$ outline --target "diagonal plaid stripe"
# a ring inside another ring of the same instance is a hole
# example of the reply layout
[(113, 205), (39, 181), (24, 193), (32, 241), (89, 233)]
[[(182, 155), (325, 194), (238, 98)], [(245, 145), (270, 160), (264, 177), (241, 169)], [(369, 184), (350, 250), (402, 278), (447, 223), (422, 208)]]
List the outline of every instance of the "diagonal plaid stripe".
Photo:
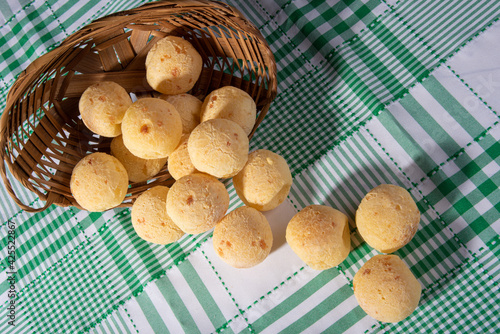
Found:
[(210, 332), (226, 324), (227, 320), (240, 313), (236, 306), (224, 289), (223, 285), (202, 253), (197, 251), (185, 261), (169, 271), (168, 275), (161, 278), (155, 282), (148, 285), (142, 293), (125, 304), (132, 318), (136, 320), (139, 331), (150, 330), (164, 333), (168, 332), (175, 333), (181, 331), (192, 333)]
[[(359, 132), (348, 141), (339, 146), (301, 174), (296, 176), (291, 191), (291, 199), (301, 208), (311, 203), (326, 204), (345, 212), (353, 222), (355, 211), (365, 193), (377, 185), (383, 183), (399, 184), (404, 187), (396, 174), (389, 174), (391, 167), (385, 165), (385, 152), (369, 137), (363, 137)], [(416, 276), (425, 286), (430, 284), (462, 262), (464, 258), (460, 250), (460, 245), (454, 240), (452, 235), (441, 222), (433, 207), (428, 205), (429, 200), (421, 195), (420, 190), (415, 188), (410, 190), (415, 199), (422, 215), (420, 228), (410, 243), (395, 253), (402, 257)], [(345, 262), (345, 270), (353, 277), (355, 272), (350, 268), (353, 264), (349, 257)], [(361, 155), (354, 160), (351, 151), (365, 152), (365, 156)], [(350, 180), (332, 187), (332, 180)], [(366, 254), (365, 250), (357, 248), (351, 254), (361, 251)], [(363, 175), (373, 175), (370, 179), (363, 179)]]
[[(437, 289), (428, 292), (424, 290), (421, 304), (417, 312), (401, 323), (395, 324), (388, 324), (383, 327), (386, 331), (402, 332), (411, 331), (416, 328), (422, 331), (461, 332), (465, 331), (469, 328), (474, 328), (483, 332), (494, 332), (497, 328), (495, 312), (498, 308), (496, 288), (497, 281), (484, 276), (481, 271), (492, 272), (498, 266), (498, 262), (491, 262), (482, 270), (482, 261), (487, 261), (488, 257), (494, 256), (490, 250), (486, 249), (480, 256), (479, 261), (470, 262), (466, 261), (454, 275), (449, 284), (439, 285)], [(472, 307), (461, 307), (461, 305), (475, 305)], [(495, 248), (498, 249), (498, 243)]]
[(355, 1), (313, 1), (313, 2), (301, 0), (302, 1), (294, 1), (279, 14), (276, 19), (278, 26), (282, 26), (285, 31), (290, 31), (290, 29), (296, 29), (297, 31), (291, 39), (292, 43), (305, 53), (308, 59), (312, 59), (317, 58), (317, 53), (325, 57), (330, 53), (333, 48), (350, 39), (364, 29), (381, 14), (389, 8), (379, 0)]
[[(48, 8), (43, 3), (37, 7), (33, 6), (27, 7), (23, 15), (17, 15), (12, 21), (0, 28), (0, 56), (6, 61), (0, 69), (0, 76), (4, 89), (12, 84), (15, 76), (24, 68), (50, 46), (60, 41), (65, 37), (57, 23), (53, 21), (52, 14)], [(38, 36), (32, 39), (31, 36)]]
[(498, 124), (492, 131), (479, 141), (466, 148), (461, 155), (451, 161), (431, 177), (433, 184), (427, 183), (424, 191), (428, 193), (427, 197), (433, 202), (438, 203), (437, 210), (441, 211), (443, 219), (447, 221), (461, 240), (471, 249), (476, 250), (486, 244), (498, 235), (500, 221), (499, 217), (500, 211), (500, 143), (500, 129)]
[[(398, 156), (407, 154), (415, 165), (409, 175), (415, 175), (417, 167), (422, 171), (419, 177), (412, 177), (412, 182), (416, 183), (423, 180), (426, 176), (421, 174), (431, 175), (451, 157), (453, 157), (472, 142), (484, 136), (484, 132), (499, 119), (483, 104), (478, 104), (474, 114), (470, 114), (464, 105), (463, 96), (472, 96), (477, 99), (461, 82), (452, 75), (446, 67), (440, 67), (426, 80), (412, 90), (412, 94), (389, 106), (386, 112), (381, 113), (376, 122), (371, 123), (367, 126), (383, 146), (397, 138), (400, 146)], [(384, 127), (386, 132), (381, 131), (380, 126)]]
[[(101, 278), (107, 276), (95, 259), (92, 248), (87, 246), (81, 248), (75, 252), (71, 261), (66, 261), (46, 275), (22, 295), (22, 299), (26, 305), (27, 319), (30, 323), (30, 331), (50, 332), (54, 328), (58, 328), (63, 331), (74, 331), (85, 327), (91, 319), (98, 318), (104, 314), (105, 305), (111, 302), (115, 298)], [(43, 322), (36, 321), (41, 317), (46, 320)], [(66, 310), (62, 314), (59, 310)], [(92, 285), (86, 284), (93, 281)], [(85, 299), (88, 303), (82, 303)]]
[[(301, 72), (306, 66), (308, 59), (295, 58), (303, 65), (287, 62), (280, 66), (280, 54), (285, 58), (290, 57), (290, 44), (287, 51), (276, 50), (280, 73), (284, 73), (286, 88), (277, 98), (267, 120), (258, 130), (252, 143), (253, 147), (273, 147), (283, 154), (294, 170), (299, 170), (314, 161), (330, 147), (355, 131), (374, 114), (377, 115), (386, 105), (406, 94), (409, 87), (426, 78), (429, 74), (444, 58), (436, 58), (397, 15), (390, 12), (367, 30), (358, 38), (338, 49), (328, 60), (329, 66), (306, 74), (296, 73), (289, 68), (299, 68)], [(324, 138), (323, 133), (328, 134), (328, 140), (315, 141), (315, 135)], [(306, 128), (310, 131), (300, 133), (298, 128)], [(290, 78), (297, 80), (294, 84), (290, 85)], [(274, 37), (269, 43), (274, 47)], [(322, 81), (324, 85), (315, 85)], [(301, 119), (301, 124), (294, 121)], [(275, 30), (274, 35), (280, 36)]]
[(454, 0), (441, 1), (441, 2), (435, 6), (431, 6), (425, 1), (420, 1), (414, 2), (408, 1), (401, 4), (397, 10), (405, 19), (410, 28), (432, 49), (441, 57), (444, 58), (455, 52), (458, 48), (475, 34), (475, 27), (474, 22), (481, 22), (485, 25), (498, 18), (498, 13), (500, 5), (497, 1), (477, 1), (461, 2), (458, 6)]
[[(26, 286), (38, 276), (61, 259), (83, 241), (80, 231), (70, 212), (54, 206), (41, 213), (34, 215), (28, 215), (24, 212), (12, 219), (12, 223), (15, 224), (16, 240), (16, 248), (15, 253), (16, 259), (15, 266), (17, 273), (17, 288), (22, 289)], [(7, 254), (8, 239), (4, 237), (1, 243), (2, 245), (1, 254)], [(0, 295), (6, 291), (7, 285), (2, 283), (0, 286)]]
[(118, 333), (131, 334), (136, 332), (130, 329), (129, 326), (130, 321), (122, 317), (120, 313), (116, 312), (107, 317), (105, 321), (103, 321), (91, 329), (91, 333), (99, 334), (108, 333)]

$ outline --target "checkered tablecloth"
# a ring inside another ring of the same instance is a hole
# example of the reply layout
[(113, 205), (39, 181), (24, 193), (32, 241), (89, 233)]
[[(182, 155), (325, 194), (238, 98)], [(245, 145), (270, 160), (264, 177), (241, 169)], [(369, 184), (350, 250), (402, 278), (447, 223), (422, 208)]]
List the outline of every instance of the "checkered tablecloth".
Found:
[[(20, 210), (0, 185), (0, 333), (155, 333), (302, 333), (378, 333), (500, 333), (500, 302), (498, 284), (500, 273), (500, 38), (500, 1), (341, 0), (319, 1), (228, 0), (259, 28), (275, 54), (278, 70), (278, 96), (252, 140), (251, 149), (266, 148), (285, 156), (295, 179), (287, 201), (266, 214), (274, 232), (273, 252), (261, 265), (243, 271), (227, 266), (214, 254), (210, 233), (184, 236), (180, 241), (164, 246), (150, 244), (138, 238), (131, 225), (129, 208), (94, 213), (53, 206), (36, 215)], [(408, 319), (396, 324), (381, 324), (365, 314), (353, 297), (352, 280), (357, 270), (376, 253), (357, 233), (353, 216), (365, 192), (382, 183), (397, 184), (409, 190), (422, 214), (419, 230), (413, 240), (397, 252), (422, 285), (422, 298), (416, 311)], [(0, 4), (0, 110), (4, 110), (6, 94), (20, 72), (33, 60), (57, 46), (64, 38), (95, 19), (120, 10), (136, 7), (146, 1), (70, 0), (3, 0)], [(310, 204), (325, 204), (341, 210), (350, 217), (352, 252), (340, 266), (324, 271), (311, 270), (291, 250), (285, 240), (286, 224), (295, 213)], [(11, 271), (9, 233), (15, 233), (15, 297), (11, 297)], [(22, 201), (40, 207), (43, 203), (16, 182), (13, 186)], [(230, 181), (225, 182), (231, 198), (230, 210), (242, 205)], [(11, 306), (15, 299), (15, 326), (10, 325)]]

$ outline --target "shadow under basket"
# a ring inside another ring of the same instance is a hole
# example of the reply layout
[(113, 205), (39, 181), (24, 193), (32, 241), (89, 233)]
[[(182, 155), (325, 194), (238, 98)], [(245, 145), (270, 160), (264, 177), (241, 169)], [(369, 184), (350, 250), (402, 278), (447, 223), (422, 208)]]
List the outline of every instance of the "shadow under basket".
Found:
[[(228, 85), (237, 87), (247, 92), (255, 100), (257, 107), (257, 119), (251, 137), (267, 112), (277, 92), (276, 63), (268, 45), (256, 27), (248, 21), (235, 9), (223, 3), (202, 1), (162, 1), (150, 3), (134, 9), (116, 13), (94, 21), (69, 37), (57, 48), (35, 60), (20, 76), (9, 91), (5, 110), (0, 121), (1, 131), (0, 145), (2, 160), (0, 171), (7, 191), (21, 208), (30, 212), (42, 211), (52, 204), (79, 207), (72, 195), (69, 187), (72, 170), (81, 158), (93, 152), (108, 152), (111, 139), (98, 136), (86, 128), (79, 115), (78, 105), (81, 94), (90, 85), (99, 81), (114, 81), (139, 98), (160, 95), (147, 84), (145, 72), (145, 60), (148, 52), (157, 41), (168, 35), (181, 36), (190, 42), (203, 57), (203, 69), (201, 75), (190, 93), (201, 99), (213, 90)], [(120, 206), (131, 206), (139, 194), (156, 185), (170, 186), (174, 181), (166, 166), (155, 177), (145, 182), (130, 184), (127, 196)], [(6, 165), (14, 177), (46, 203), (41, 207), (35, 208), (23, 203), (16, 195), (6, 173)]]

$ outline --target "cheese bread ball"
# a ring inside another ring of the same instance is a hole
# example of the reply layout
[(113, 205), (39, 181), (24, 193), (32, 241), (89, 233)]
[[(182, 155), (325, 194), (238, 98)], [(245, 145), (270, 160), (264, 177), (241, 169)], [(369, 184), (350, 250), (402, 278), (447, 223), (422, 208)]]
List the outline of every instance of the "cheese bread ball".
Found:
[(307, 265), (316, 270), (322, 270), (331, 268), (338, 265), (346, 259), (350, 251), (350, 236), (347, 216), (341, 212), (328, 206), (318, 205), (310, 205), (301, 210), (300, 212), (293, 216), (286, 229), (286, 239), (291, 248)]
[(232, 86), (226, 86), (213, 91), (208, 95), (206, 97), (201, 108), (201, 123), (211, 119), (222, 118), (232, 120), (242, 127), (247, 136), (250, 134), (255, 124), (256, 118), (256, 104), (249, 94), (242, 90)]
[(379, 321), (392, 323), (401, 321), (411, 315), (418, 306), (421, 294), (421, 286), (406, 264), (397, 255), (376, 255), (366, 262), (355, 275), (353, 281), (354, 294), (361, 308), (371, 317)]
[(223, 218), (229, 207), (229, 195), (224, 185), (218, 180), (211, 176), (203, 174), (193, 174), (182, 177), (173, 184), (167, 196), (167, 212), (177, 226), (187, 233), (192, 234), (197, 234), (205, 232), (212, 228)]
[(121, 134), (121, 123), (125, 113), (128, 108), (132, 103), (131, 97), (124, 88), (115, 82), (103, 81), (92, 85), (87, 88), (82, 95), (79, 101), (79, 110), (84, 124), (93, 132), (101, 136), (108, 137), (115, 137)]
[(272, 230), (265, 216), (260, 212), (253, 208), (244, 206), (236, 209), (224, 217), (215, 227), (213, 234), (213, 244), (216, 254), (225, 262), (235, 268), (247, 268), (255, 266), (265, 260), (271, 251), (273, 240)]
[(249, 154), (247, 163), (244, 167), (233, 179), (234, 188), (240, 199), (247, 205), (255, 208), (260, 211), (267, 211), (275, 208), (285, 200), (288, 194), (293, 181), (288, 165), (284, 158), (279, 155), (268, 150), (260, 149)]
[(94, 212), (101, 212), (115, 207), (122, 203), (125, 198), (128, 188), (128, 177), (126, 169), (120, 161), (114, 157), (105, 153), (93, 153), (81, 159), (73, 169), (70, 182), (70, 189), (73, 196), (79, 205), (86, 210)]
[(181, 138), (181, 142), (177, 148), (171, 153), (168, 159), (168, 168), (169, 172), (174, 179), (177, 180), (184, 176), (192, 174), (198, 172), (192, 163), (189, 155), (187, 146), (189, 137), (190, 136), (186, 135)]
[(173, 95), (188, 92), (195, 84), (201, 73), (203, 65), (201, 56), (195, 48), (186, 40), (180, 37), (174, 36), (167, 36), (156, 43), (148, 53), (145, 64), (146, 68), (146, 77), (147, 81), (152, 88), (161, 93)]
[(416, 233), (420, 219), (420, 213), (416, 204), (407, 190), (401, 187), (393, 185), (383, 184), (371, 190), (362, 200), (356, 213), (356, 223), (359, 233), (370, 246), (383, 253), (391, 253), (399, 249), (408, 243)]
[(146, 181), (157, 174), (167, 162), (167, 158), (153, 159), (142, 159), (132, 154), (125, 146), (123, 142), (123, 137), (120, 135), (112, 140), (110, 147), (112, 155), (118, 159), (123, 165), (127, 171), (130, 182), (141, 182)]
[(135, 231), (141, 238), (149, 242), (157, 244), (168, 244), (178, 240), (185, 234), (171, 219), (167, 213), (166, 205), (166, 201), (169, 188), (164, 186), (155, 186), (138, 196), (132, 207), (131, 219)]
[(188, 94), (166, 95), (162, 94), (160, 97), (173, 105), (179, 113), (180, 115), (183, 127), (183, 134), (189, 134), (200, 122), (200, 116), (202, 103), (199, 99), (192, 95)]
[(218, 178), (228, 178), (234, 176), (243, 168), (246, 163), (248, 158), (249, 142), (248, 138), (242, 128), (237, 124), (232, 121), (224, 119), (213, 119), (202, 123), (196, 127), (190, 135), (188, 142), (188, 151), (192, 162), (196, 169), (214, 176)]
[(145, 159), (155, 159), (166, 158), (178, 146), (182, 133), (182, 124), (181, 119), (174, 106), (164, 100), (157, 98), (142, 98), (132, 104), (126, 112), (122, 124), (123, 141), (128, 150), (135, 156)]

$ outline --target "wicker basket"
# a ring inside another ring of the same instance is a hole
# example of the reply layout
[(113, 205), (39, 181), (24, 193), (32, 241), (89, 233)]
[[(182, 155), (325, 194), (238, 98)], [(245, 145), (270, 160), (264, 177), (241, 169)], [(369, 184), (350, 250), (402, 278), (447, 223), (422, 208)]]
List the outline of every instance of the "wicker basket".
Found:
[[(202, 56), (204, 66), (200, 78), (190, 93), (202, 98), (214, 89), (228, 85), (238, 87), (251, 95), (257, 103), (258, 119), (250, 137), (264, 117), (277, 92), (276, 65), (272, 53), (260, 32), (235, 9), (223, 3), (199, 0), (185, 1), (161, 1), (147, 4), (135, 9), (117, 13), (97, 20), (67, 38), (59, 47), (37, 59), (22, 73), (9, 91), (6, 108), (0, 121), (1, 130), (0, 147), (3, 160), (0, 169), (4, 183), (9, 193), (21, 208), (30, 212), (42, 211), (52, 204), (79, 207), (70, 192), (69, 183), (73, 168), (80, 159), (90, 153), (98, 151), (109, 152), (110, 138), (99, 137), (88, 130), (79, 117), (78, 102), (81, 95), (86, 88), (97, 81), (106, 80), (115, 81), (138, 97), (157, 96), (145, 79), (145, 59), (148, 51), (158, 40), (168, 35), (182, 36), (193, 44)], [(121, 206), (130, 206), (140, 193), (155, 185), (171, 185), (173, 181), (166, 167), (153, 179), (140, 183), (131, 183), (127, 197)], [(14, 192), (6, 173), (5, 164), (16, 179), (46, 202), (42, 208), (33, 208), (21, 202)]]

